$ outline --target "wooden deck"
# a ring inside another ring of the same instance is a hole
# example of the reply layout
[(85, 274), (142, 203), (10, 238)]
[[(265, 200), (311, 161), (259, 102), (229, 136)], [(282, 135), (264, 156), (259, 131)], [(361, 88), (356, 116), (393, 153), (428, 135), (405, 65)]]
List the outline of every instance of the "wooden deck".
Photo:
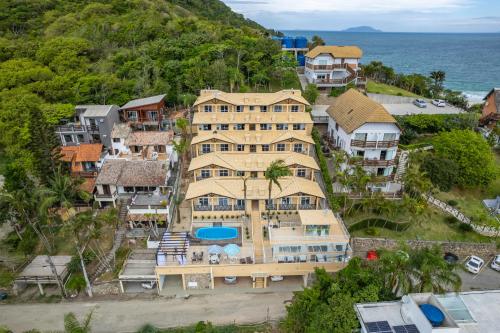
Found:
[(251, 214), (252, 232), (252, 236), (254, 247), (254, 255), (255, 263), (260, 264), (264, 262), (263, 257), (263, 233), (261, 215), (259, 210), (254, 210)]

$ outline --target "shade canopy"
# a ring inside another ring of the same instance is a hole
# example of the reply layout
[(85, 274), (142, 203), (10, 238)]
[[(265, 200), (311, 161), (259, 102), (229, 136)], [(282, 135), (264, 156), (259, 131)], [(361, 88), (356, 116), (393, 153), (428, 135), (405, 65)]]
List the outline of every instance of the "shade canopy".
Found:
[(219, 254), (223, 252), (223, 248), (221, 246), (217, 245), (212, 245), (208, 247), (208, 253), (211, 254)]
[(229, 244), (224, 247), (224, 251), (228, 256), (233, 257), (240, 253), (240, 247), (235, 244)]

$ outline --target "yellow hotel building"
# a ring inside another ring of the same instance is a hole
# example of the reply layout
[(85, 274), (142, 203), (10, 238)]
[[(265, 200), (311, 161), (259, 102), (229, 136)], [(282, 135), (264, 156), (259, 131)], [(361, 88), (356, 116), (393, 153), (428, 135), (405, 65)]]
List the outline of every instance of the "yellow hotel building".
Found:
[[(156, 272), (160, 290), (176, 283), (184, 289), (199, 289), (216, 288), (224, 282), (243, 283), (254, 288), (266, 288), (271, 278), (275, 280), (292, 276), (303, 278), (304, 285), (315, 267), (324, 267), (328, 272), (341, 269), (350, 256), (349, 235), (342, 222), (328, 209), (324, 193), (316, 181), (320, 174), (314, 153), (314, 142), (311, 135), (313, 124), (310, 113), (305, 110), (309, 104), (298, 90), (284, 90), (273, 93), (227, 93), (216, 90), (203, 90), (194, 105), (194, 114), (192, 122), (194, 136), (191, 142), (191, 162), (189, 166), (190, 185), (185, 195), (191, 206), (191, 228), (189, 233), (166, 233), (158, 249)], [(270, 202), (265, 172), (268, 166), (275, 160), (283, 160), (294, 175), (279, 180), (281, 188), (273, 183)]]

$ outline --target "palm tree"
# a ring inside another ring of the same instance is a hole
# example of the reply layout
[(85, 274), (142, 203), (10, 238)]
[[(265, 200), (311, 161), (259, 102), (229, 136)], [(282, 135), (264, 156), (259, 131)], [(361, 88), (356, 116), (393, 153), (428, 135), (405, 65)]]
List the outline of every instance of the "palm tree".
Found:
[(181, 175), (184, 175), (184, 170), (185, 164), (184, 159), (185, 161), (185, 155), (188, 149), (187, 139), (183, 138), (178, 142), (174, 141), (173, 140), (174, 150), (179, 156), (180, 160)]
[(183, 138), (187, 139), (187, 129), (189, 125), (189, 121), (185, 118), (178, 118), (176, 121), (175, 126), (179, 129), (181, 130), (182, 136)]
[(91, 311), (85, 318), (81, 324), (80, 323), (77, 319), (74, 313), (71, 312), (64, 315), (64, 323), (65, 333), (90, 333), (91, 331), (90, 323), (92, 318), (93, 311)]
[(443, 88), (443, 83), (445, 79), (446, 75), (444, 71), (438, 70), (440, 71), (434, 71), (430, 73), (430, 78), (434, 81), (433, 85), (433, 89), (434, 97), (439, 97), (439, 94), (442, 92)]
[(386, 288), (390, 289), (393, 295), (407, 294), (413, 290), (413, 282), (412, 278), (415, 274), (414, 268), (410, 264), (410, 258), (407, 247), (396, 251), (391, 251), (381, 250), (380, 259), (378, 263), (384, 278), (386, 284)]
[(433, 247), (420, 249), (412, 252), (410, 265), (414, 268), (414, 272), (413, 279), (416, 281), (414, 291), (420, 293), (424, 292), (441, 293), (448, 291), (451, 287), (453, 291), (459, 291), (461, 286), (461, 278), (455, 271), (456, 266), (446, 262), (442, 256), (442, 252), (439, 246), (435, 246)]
[(318, 35), (314, 35), (311, 39), (310, 49), (315, 48), (313, 47), (325, 45), (325, 43), (323, 39), (319, 36)]
[(283, 160), (279, 159), (272, 162), (266, 170), (265, 173), (265, 178), (269, 181), (268, 190), (268, 205), (267, 209), (268, 213), (268, 223), (269, 221), (270, 211), (270, 207), (272, 188), (273, 183), (278, 186), (279, 189), (282, 190), (281, 184), (279, 183), (279, 179), (283, 177), (290, 176), (292, 175), (292, 173), (288, 166), (287, 166)]
[(417, 163), (413, 163), (412, 163), (411, 159), (408, 167), (403, 178), (404, 182), (403, 181), (405, 191), (413, 198), (419, 198), (423, 194), (430, 191), (432, 188), (432, 184), (428, 177), (426, 172), (422, 172), (419, 165)]

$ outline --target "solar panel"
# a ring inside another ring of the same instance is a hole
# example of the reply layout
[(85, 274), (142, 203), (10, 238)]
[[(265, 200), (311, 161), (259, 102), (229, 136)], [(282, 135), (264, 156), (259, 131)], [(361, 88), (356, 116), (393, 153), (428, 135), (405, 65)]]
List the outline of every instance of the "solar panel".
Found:
[(420, 333), (420, 332), (417, 327), (413, 324), (409, 325), (405, 325), (395, 326), (393, 328), (395, 333)]
[(368, 333), (393, 333), (393, 331), (387, 321), (378, 321), (376, 322), (371, 322), (365, 323)]

